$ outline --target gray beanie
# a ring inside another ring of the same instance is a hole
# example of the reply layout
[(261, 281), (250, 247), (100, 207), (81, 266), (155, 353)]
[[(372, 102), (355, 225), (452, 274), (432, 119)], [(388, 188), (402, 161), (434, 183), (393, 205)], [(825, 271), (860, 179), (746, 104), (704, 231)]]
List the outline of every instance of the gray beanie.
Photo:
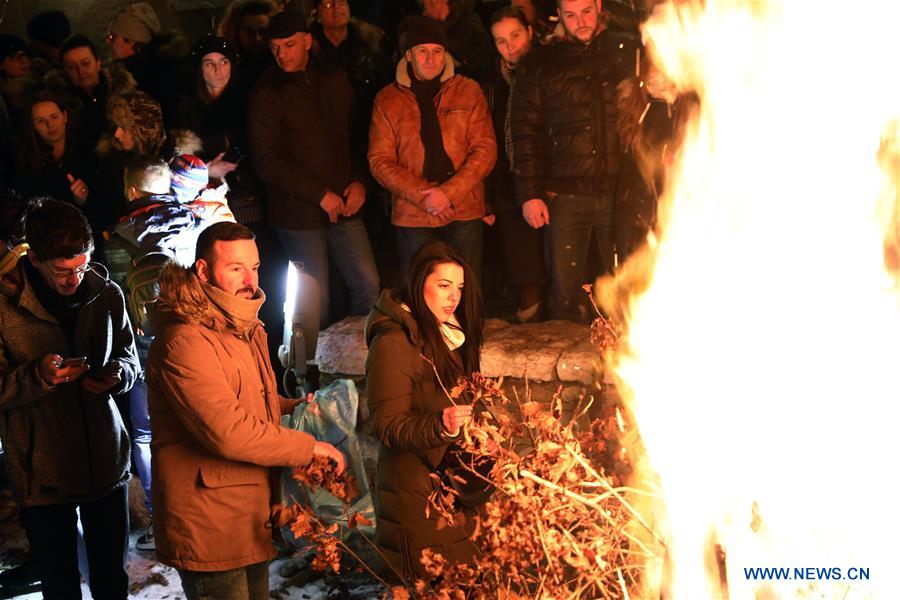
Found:
[(150, 4), (146, 2), (136, 2), (121, 10), (109, 25), (108, 29), (109, 33), (123, 37), (139, 43), (148, 43), (154, 35), (160, 32), (160, 25), (158, 17)]

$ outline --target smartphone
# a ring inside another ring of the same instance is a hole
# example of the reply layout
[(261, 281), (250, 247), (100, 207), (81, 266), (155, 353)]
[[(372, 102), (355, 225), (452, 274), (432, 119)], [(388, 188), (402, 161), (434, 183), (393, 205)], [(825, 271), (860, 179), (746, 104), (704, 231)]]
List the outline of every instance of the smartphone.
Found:
[(88, 357), (73, 357), (71, 358), (66, 358), (61, 361), (59, 367), (60, 368), (80, 367), (85, 365)]
[(236, 147), (233, 147), (224, 153), (222, 160), (233, 163), (239, 163), (244, 157), (244, 155), (240, 149)]
[(91, 377), (102, 378), (113, 375), (121, 376), (121, 366), (117, 363), (110, 363), (101, 368), (91, 372)]

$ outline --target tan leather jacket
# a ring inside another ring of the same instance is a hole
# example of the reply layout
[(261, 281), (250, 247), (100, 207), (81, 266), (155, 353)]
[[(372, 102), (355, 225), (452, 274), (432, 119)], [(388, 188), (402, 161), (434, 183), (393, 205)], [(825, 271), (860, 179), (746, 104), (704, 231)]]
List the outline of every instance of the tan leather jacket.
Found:
[(496, 160), (497, 150), (491, 118), (483, 92), (475, 81), (454, 73), (452, 59), (448, 52), (445, 56), (446, 66), (441, 77), (442, 85), (437, 97), (437, 112), (446, 151), (455, 168), (455, 174), (440, 186), (454, 207), (453, 216), (448, 220), (440, 220), (425, 210), (420, 191), (431, 186), (422, 176), (424, 161), (424, 149), (420, 136), (420, 112), (413, 92), (405, 58), (400, 60), (396, 71), (396, 81), (380, 91), (375, 100), (371, 124), (368, 157), (371, 171), (376, 180), (392, 193), (392, 224), (404, 227), (440, 227), (452, 221), (472, 220), (484, 217), (484, 194), (482, 181), (491, 171)]

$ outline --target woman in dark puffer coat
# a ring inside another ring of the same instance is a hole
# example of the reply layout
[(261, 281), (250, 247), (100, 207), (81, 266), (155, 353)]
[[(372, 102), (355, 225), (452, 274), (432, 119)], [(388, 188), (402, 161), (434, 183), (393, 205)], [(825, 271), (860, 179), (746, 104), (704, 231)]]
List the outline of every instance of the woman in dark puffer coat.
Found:
[(451, 562), (466, 561), (472, 557), (475, 547), (470, 540), (473, 519), (467, 518), (463, 526), (451, 526), (438, 530), (436, 514), (426, 517), (427, 496), (433, 492), (432, 467), (439, 472), (442, 461), (465, 423), (471, 418), (472, 406), (463, 404), (454, 405), (441, 388), (441, 383), (448, 389), (462, 376), (469, 376), (478, 369), (482, 342), (483, 304), (478, 282), (460, 254), (442, 242), (434, 241), (424, 245), (413, 256), (405, 285), (392, 291), (385, 290), (367, 319), (366, 339), (369, 350), (366, 365), (367, 387), (374, 431), (381, 443), (377, 473), (377, 542), (394, 569), (407, 581), (427, 577), (419, 560), (423, 549), (433, 549)]

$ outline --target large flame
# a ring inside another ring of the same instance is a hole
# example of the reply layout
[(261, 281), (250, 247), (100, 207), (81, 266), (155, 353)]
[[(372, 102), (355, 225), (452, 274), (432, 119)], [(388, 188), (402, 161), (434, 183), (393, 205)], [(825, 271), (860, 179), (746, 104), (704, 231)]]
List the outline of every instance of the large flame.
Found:
[[(900, 539), (894, 465), (900, 454), (897, 412), (900, 391), (900, 306), (896, 276), (898, 172), (900, 168), (900, 81), (895, 63), (900, 55), (900, 3), (891, 1), (857, 4), (799, 0), (712, 1), (659, 6), (644, 28), (660, 65), (681, 90), (696, 90), (701, 98), (701, 111), (688, 136), (663, 206), (660, 238), (641, 267), (651, 270), (649, 287), (626, 306), (629, 347), (616, 365), (664, 495), (672, 596), (678, 599), (722, 598), (857, 598), (897, 596), (895, 549)], [(817, 568), (867, 568), (870, 580), (756, 581), (747, 578), (744, 569), (758, 567)], [(710, 553), (714, 541), (724, 550), (727, 584), (721, 584)]]

